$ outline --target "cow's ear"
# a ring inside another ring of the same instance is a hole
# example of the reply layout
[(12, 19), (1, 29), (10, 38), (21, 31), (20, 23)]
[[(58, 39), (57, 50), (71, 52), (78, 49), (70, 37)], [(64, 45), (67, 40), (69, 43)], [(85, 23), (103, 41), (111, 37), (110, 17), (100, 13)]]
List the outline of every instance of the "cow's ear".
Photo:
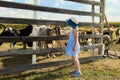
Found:
[(7, 26), (4, 30), (4, 31), (8, 31), (8, 30)]

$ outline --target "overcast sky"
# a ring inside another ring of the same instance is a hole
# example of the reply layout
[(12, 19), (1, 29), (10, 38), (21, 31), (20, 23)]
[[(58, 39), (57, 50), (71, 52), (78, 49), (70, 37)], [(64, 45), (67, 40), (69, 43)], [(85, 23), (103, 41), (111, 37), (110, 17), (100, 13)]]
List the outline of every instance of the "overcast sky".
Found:
[[(38, 5), (51, 7), (62, 8), (76, 10), (86, 11), (90, 12), (91, 10), (91, 6), (89, 5), (78, 3), (71, 2), (62, 0), (38, 0), (37, 6)], [(109, 22), (120, 22), (120, 8), (119, 3), (120, 5), (120, 0), (106, 0), (105, 13), (107, 16), (107, 18)], [(19, 9), (7, 8), (0, 7), (0, 17), (10, 17), (25, 18), (33, 18), (33, 11), (29, 10), (23, 10)], [(42, 12), (38, 11), (38, 15), (37, 17), (38, 19), (43, 18), (41, 19), (57, 20), (65, 20), (72, 16), (76, 16), (75, 15), (71, 15), (59, 14), (50, 13), (46, 12)], [(15, 2), (24, 3), (33, 4), (34, 1), (32, 0), (2, 0), (5, 1), (11, 1)], [(84, 22), (89, 21), (91, 21), (91, 17), (87, 16), (77, 16), (80, 20)], [(95, 8), (96, 13), (97, 12), (99, 12), (99, 8), (97, 5)], [(95, 19), (96, 21), (97, 22), (99, 18), (96, 17)], [(94, 1), (98, 1), (100, 0), (96, 0)]]

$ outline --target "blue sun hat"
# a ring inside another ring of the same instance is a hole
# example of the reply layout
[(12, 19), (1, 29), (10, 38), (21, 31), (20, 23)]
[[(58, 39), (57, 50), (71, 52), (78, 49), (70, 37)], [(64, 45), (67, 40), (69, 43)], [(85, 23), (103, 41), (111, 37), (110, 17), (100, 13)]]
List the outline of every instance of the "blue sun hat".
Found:
[(71, 17), (71, 18), (67, 20), (67, 24), (71, 26), (73, 28), (77, 28), (79, 23), (79, 20), (77, 18), (73, 17)]

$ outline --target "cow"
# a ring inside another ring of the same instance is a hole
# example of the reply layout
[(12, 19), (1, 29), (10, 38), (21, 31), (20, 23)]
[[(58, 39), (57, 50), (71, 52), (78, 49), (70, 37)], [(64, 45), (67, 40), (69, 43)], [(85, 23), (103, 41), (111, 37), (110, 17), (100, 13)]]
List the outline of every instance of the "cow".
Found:
[[(57, 26), (53, 27), (55, 28), (49, 28), (45, 26), (47, 25), (42, 25), (39, 27), (35, 25), (30, 25), (30, 24), (24, 28), (19, 30), (13, 29), (9, 27), (6, 27), (0, 35), (1, 36), (36, 36), (43, 37), (56, 36), (60, 36), (60, 28)], [(42, 41), (38, 42), (40, 43), (40, 46), (38, 47), (43, 48), (49, 48), (48, 44), (52, 44), (52, 48), (55, 44), (55, 41), (50, 41), (52, 40), (48, 41)], [(26, 43), (29, 47), (33, 47), (33, 42), (23, 42), (24, 44), (23, 49), (27, 48), (26, 47)], [(13, 42), (13, 47), (16, 43), (17, 42)], [(3, 42), (0, 43), (1, 45), (2, 43)], [(55, 57), (54, 55), (53, 57)], [(49, 55), (48, 56), (49, 58)]]
[(120, 37), (116, 43), (120, 44)]
[[(29, 25), (22, 29), (18, 30), (19, 32), (20, 33), (16, 35), (18, 36), (28, 36), (32, 33), (33, 27), (30, 23)], [(23, 42), (23, 49), (26, 49), (26, 46), (27, 42)], [(15, 45), (17, 43), (15, 42), (12, 44)]]
[(108, 27), (108, 28), (103, 30), (103, 35), (108, 35), (112, 38), (110, 39), (113, 39), (113, 30), (114, 26), (112, 26)]
[(107, 55), (109, 55), (108, 52), (110, 48), (111, 41), (112, 41), (110, 36), (108, 35), (103, 35), (103, 43), (105, 46), (104, 54)]
[[(99, 35), (97, 34), (101, 34), (100, 33), (99, 29), (95, 28), (94, 29), (94, 34)], [(91, 39), (86, 38), (87, 44), (92, 44), (92, 39), (90, 38)], [(86, 30), (86, 34), (92, 34), (92, 29), (88, 30)], [(99, 39), (97, 38), (95, 38), (95, 43), (98, 43), (99, 41)]]
[[(86, 30), (79, 30), (79, 35), (86, 35)], [(84, 42), (85, 44), (86, 40), (87, 39), (79, 39), (79, 42)]]
[[(3, 31), (1, 32), (0, 36), (29, 36), (32, 32), (32, 30), (33, 26), (31, 25), (29, 25), (24, 28), (19, 30), (9, 27), (3, 26), (5, 27)], [(10, 48), (13, 49), (13, 47), (16, 43), (17, 42), (13, 42), (13, 45), (10, 45)], [(26, 48), (25, 43), (27, 42), (23, 42), (24, 44), (23, 49), (25, 49)], [(0, 42), (0, 44), (1, 46), (3, 42)]]
[(116, 36), (116, 38), (117, 40), (120, 36), (120, 27), (118, 27), (115, 32)]
[(120, 44), (120, 27), (117, 28), (115, 34), (116, 32), (116, 36), (117, 42), (116, 43)]
[[(7, 27), (3, 25), (4, 26), (4, 30), (1, 32), (0, 36), (17, 36), (19, 33), (20, 32), (16, 29), (10, 28), (12, 27)], [(12, 47), (13, 43), (11, 43), (10, 46), (11, 49), (13, 46)], [(4, 42), (0, 42), (0, 47), (3, 43)]]
[(112, 40), (113, 36), (113, 31), (111, 30), (103, 30), (103, 35), (109, 35), (111, 38)]
[[(60, 28), (57, 26), (53, 27), (55, 28), (50, 28), (45, 25), (42, 25), (38, 27), (37, 25), (33, 25), (33, 29), (31, 35), (29, 36), (34, 36), (45, 37), (58, 36), (60, 36)], [(50, 40), (48, 41), (43, 41), (37, 42), (35, 43), (39, 43), (40, 46), (39, 47), (40, 49), (49, 48), (49, 44), (53, 45), (52, 46), (52, 48), (57, 46), (55, 45), (56, 41), (54, 41)], [(33, 43), (34, 42), (28, 42), (27, 44), (30, 46), (34, 46)], [(48, 54), (47, 57), (48, 59), (50, 56), (50, 54)], [(51, 55), (53, 56), (54, 59), (55, 57), (55, 55)], [(36, 46), (37, 46), (37, 45), (36, 44)]]

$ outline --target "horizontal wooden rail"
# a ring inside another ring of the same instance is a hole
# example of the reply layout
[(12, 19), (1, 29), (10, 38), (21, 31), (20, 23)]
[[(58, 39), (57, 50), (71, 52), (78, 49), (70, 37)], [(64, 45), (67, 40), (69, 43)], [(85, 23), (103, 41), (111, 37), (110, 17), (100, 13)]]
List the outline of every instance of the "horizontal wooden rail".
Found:
[(80, 34), (79, 39), (92, 38), (100, 38), (104, 35), (98, 34), (100, 35), (91, 34), (87, 34), (85, 35), (81, 35)]
[(59, 13), (68, 14), (80, 15), (91, 16), (99, 16), (97, 17), (103, 16), (99, 13), (95, 13), (82, 11), (72, 10), (65, 9), (55, 8), (42, 6), (38, 6), (29, 4), (18, 3), (14, 2), (0, 1), (0, 6), (2, 7), (15, 8), (21, 9), (32, 10), (42, 11), (49, 12)]
[(87, 0), (67, 0), (65, 1), (69, 1), (81, 3), (92, 5), (101, 6), (102, 4), (102, 2), (99, 2)]
[[(67, 25), (66, 21), (62, 21), (50, 20), (44, 20), (32, 19), (18, 18), (2, 17), (0, 17), (0, 23), (4, 23), (15, 24), (34, 24), (45, 25), (49, 24), (48, 25), (52, 24), (57, 25)], [(81, 22), (80, 21), (79, 26), (95, 26), (100, 27), (103, 25), (99, 23), (85, 22)]]
[(18, 37), (12, 36), (0, 36), (0, 42), (22, 42), (27, 41), (25, 42), (29, 41), (27, 42), (32, 41), (44, 41), (57, 40), (64, 40), (68, 39), (68, 36), (59, 36), (45, 37), (37, 37), (23, 36), (16, 36)]
[[(20, 55), (26, 55), (39, 54), (39, 55), (42, 54), (46, 54), (54, 52), (65, 52), (65, 48), (48, 48), (46, 49), (42, 49), (38, 50), (40, 49), (36, 50), (28, 49), (23, 50), (25, 49), (21, 50), (22, 49), (18, 50), (14, 50), (4, 51), (0, 51), (0, 57), (7, 56)], [(82, 47), (79, 49), (83, 50), (91, 49), (95, 48), (93, 49), (99, 48), (103, 45), (101, 44), (96, 44), (92, 45), (88, 45), (80, 46)]]
[(43, 54), (47, 54), (53, 52), (64, 52), (65, 50), (65, 48), (50, 48), (46, 49), (42, 49), (38, 50), (40, 49), (35, 50), (29, 49), (24, 49), (14, 50), (4, 51), (0, 51), (0, 56), (2, 57), (3, 56), (7, 56), (20, 55), (28, 55), (37, 54), (38, 55)]
[[(50, 62), (45, 63), (35, 64), (26, 65), (22, 66), (11, 67), (2, 69), (0, 69), (0, 75), (12, 73), (17, 73), (29, 70), (40, 69), (44, 68), (53, 67), (61, 65), (68, 66), (66, 65), (71, 65), (71, 61), (69, 60), (62, 60), (58, 61)], [(89, 57), (79, 58), (81, 64), (84, 63), (85, 63), (98, 60), (103, 58), (103, 56), (101, 55), (97, 56), (95, 56)]]
[[(12, 36), (0, 36), (0, 42), (22, 42), (27, 41), (25, 42), (34, 41), (44, 41), (57, 40), (67, 40), (68, 38), (68, 36), (59, 36), (45, 37), (37, 37), (23, 36), (16, 36), (18, 37)], [(92, 35), (80, 35), (79, 37), (80, 39), (91, 38), (100, 38), (103, 36), (101, 35), (96, 35), (90, 34)]]

